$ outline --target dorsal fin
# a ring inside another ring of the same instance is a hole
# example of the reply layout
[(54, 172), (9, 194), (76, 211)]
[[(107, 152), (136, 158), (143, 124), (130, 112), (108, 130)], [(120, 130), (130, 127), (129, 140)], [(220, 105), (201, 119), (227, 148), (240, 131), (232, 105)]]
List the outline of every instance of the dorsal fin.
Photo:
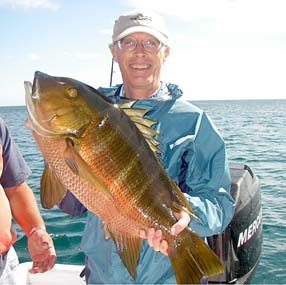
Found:
[(159, 153), (163, 152), (157, 146), (161, 144), (160, 143), (157, 139), (153, 138), (160, 133), (154, 129), (153, 130), (152, 125), (156, 124), (157, 122), (151, 119), (147, 118), (144, 117), (149, 110), (148, 110), (141, 108), (132, 108), (136, 101), (130, 101), (126, 102), (118, 103), (115, 105), (118, 106), (135, 124), (139, 130), (145, 138), (152, 151), (155, 153)]

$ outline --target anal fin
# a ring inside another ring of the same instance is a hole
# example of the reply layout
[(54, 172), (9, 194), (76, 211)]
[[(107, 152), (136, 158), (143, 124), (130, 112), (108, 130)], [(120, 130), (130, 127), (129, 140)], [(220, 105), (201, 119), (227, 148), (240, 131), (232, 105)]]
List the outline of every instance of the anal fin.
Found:
[(117, 249), (119, 255), (123, 263), (131, 276), (135, 279), (136, 277), (136, 270), (139, 256), (142, 244), (142, 240), (140, 238), (134, 237), (129, 237), (119, 234), (112, 232), (112, 230), (109, 230), (111, 236), (114, 242)]

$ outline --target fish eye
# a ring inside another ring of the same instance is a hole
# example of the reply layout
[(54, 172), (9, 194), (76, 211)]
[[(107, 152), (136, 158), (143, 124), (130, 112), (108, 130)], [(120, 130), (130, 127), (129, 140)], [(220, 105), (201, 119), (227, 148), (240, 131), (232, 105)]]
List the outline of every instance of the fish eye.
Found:
[(73, 88), (67, 88), (65, 91), (65, 92), (68, 96), (73, 98), (77, 97), (78, 94), (77, 89)]

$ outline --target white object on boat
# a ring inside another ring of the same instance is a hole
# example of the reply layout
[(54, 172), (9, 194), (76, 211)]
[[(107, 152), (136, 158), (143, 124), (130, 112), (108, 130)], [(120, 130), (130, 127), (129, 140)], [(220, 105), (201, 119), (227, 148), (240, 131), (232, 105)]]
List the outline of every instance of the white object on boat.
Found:
[(24, 262), (19, 265), (17, 273), (17, 281), (16, 285), (55, 285), (59, 284), (78, 285), (85, 285), (86, 283), (84, 279), (79, 276), (84, 267), (85, 266), (78, 265), (56, 264), (53, 269), (45, 273), (31, 274), (27, 271), (32, 267), (32, 262)]

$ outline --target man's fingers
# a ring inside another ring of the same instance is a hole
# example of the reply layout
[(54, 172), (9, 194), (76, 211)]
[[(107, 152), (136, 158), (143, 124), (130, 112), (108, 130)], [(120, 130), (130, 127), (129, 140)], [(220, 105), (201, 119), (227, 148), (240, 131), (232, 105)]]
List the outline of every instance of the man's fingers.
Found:
[(150, 228), (147, 233), (147, 239), (149, 246), (154, 247), (153, 238), (154, 238), (155, 230), (154, 228)]
[(147, 235), (145, 230), (140, 230), (139, 233), (140, 238), (145, 239), (147, 238)]
[[(163, 253), (164, 255), (168, 255), (168, 245), (167, 241), (163, 239), (162, 231), (160, 230), (155, 230), (154, 228), (150, 228), (147, 232), (144, 230), (140, 230), (139, 233), (140, 237), (144, 239), (147, 239), (149, 246), (153, 248), (155, 251), (159, 251)], [(186, 228), (187, 228), (190, 222), (190, 218), (189, 214), (183, 211), (179, 212), (181, 213), (175, 213), (175, 215), (178, 220), (171, 228), (171, 234), (173, 235), (177, 235), (181, 232)]]
[(56, 254), (52, 255), (49, 257), (49, 259), (47, 265), (47, 270), (50, 270), (54, 267), (56, 259)]
[(29, 273), (34, 274), (38, 273), (42, 273), (52, 269), (54, 267), (56, 259), (56, 255), (54, 249), (52, 248), (49, 250), (52, 251), (51, 254), (44, 259), (40, 261), (33, 261), (33, 265), (31, 269), (30, 268)]
[(168, 256), (168, 251), (167, 253), (168, 249), (168, 244), (166, 240), (162, 240), (160, 245), (160, 249), (161, 253), (167, 256)]
[(171, 229), (171, 234), (173, 235), (177, 235), (184, 230), (188, 226), (190, 222), (190, 218), (189, 214), (183, 211), (179, 212), (181, 213), (176, 213), (175, 215), (178, 219), (177, 223), (174, 224)]
[(160, 249), (162, 238), (162, 231), (160, 230), (156, 230), (158, 231), (155, 231), (153, 238), (153, 247), (155, 251), (160, 251)]
[(146, 239), (147, 239), (149, 246), (153, 248), (156, 251), (160, 251), (164, 254), (167, 255), (167, 251), (168, 247), (167, 241), (163, 240), (162, 230), (155, 230), (154, 228), (150, 228), (147, 232), (147, 234), (145, 230), (140, 230), (139, 234), (141, 238)]

